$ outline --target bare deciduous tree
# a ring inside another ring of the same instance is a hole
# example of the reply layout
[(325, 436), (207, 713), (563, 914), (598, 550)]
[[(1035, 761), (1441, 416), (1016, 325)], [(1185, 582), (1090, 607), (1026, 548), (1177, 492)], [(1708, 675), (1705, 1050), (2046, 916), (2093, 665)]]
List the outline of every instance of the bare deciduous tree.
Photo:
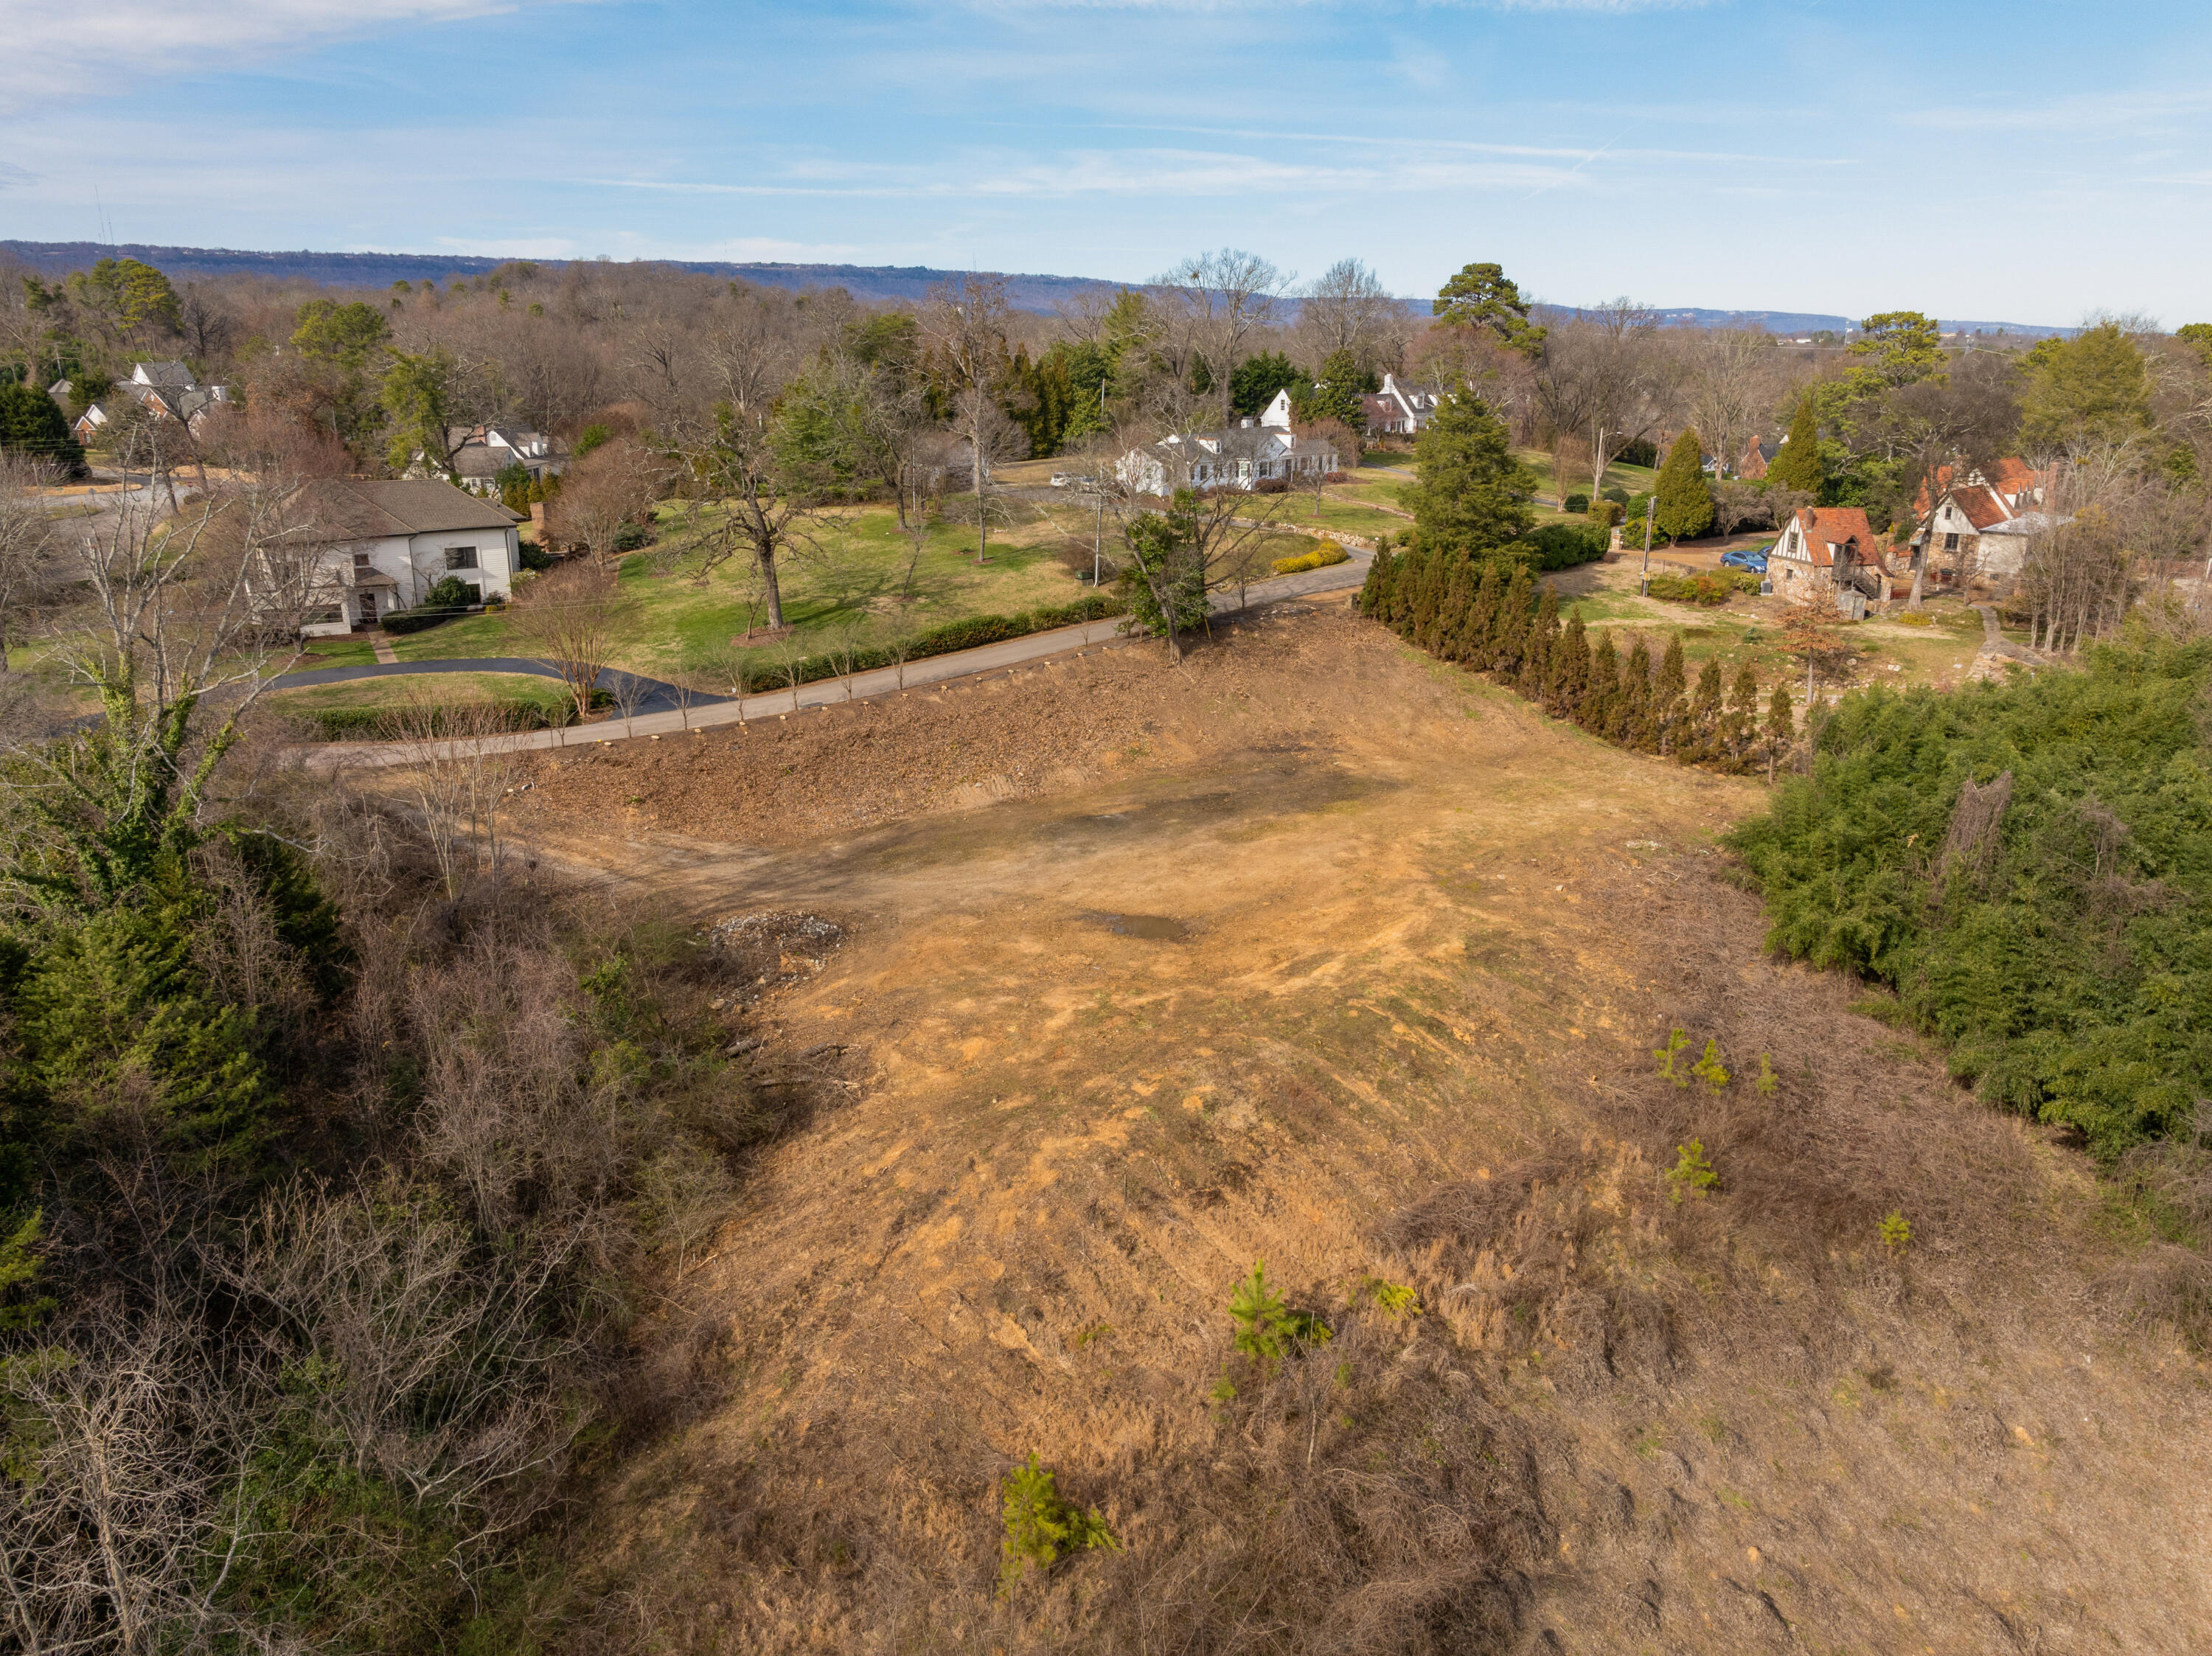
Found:
[(1290, 283), (1289, 276), (1257, 254), (1227, 248), (1193, 257), (1156, 280), (1173, 312), (1170, 331), (1182, 336), (1204, 364), (1211, 380), (1210, 396), (1219, 426), (1229, 425), (1232, 377), (1247, 354), (1250, 336), (1273, 320), (1277, 302)]
[(771, 630), (785, 627), (780, 579), (782, 565), (790, 557), (815, 552), (823, 517), (811, 498), (794, 489), (782, 472), (763, 416), (725, 407), (718, 411), (712, 426), (684, 443), (679, 452), (696, 495), (719, 507), (719, 517), (708, 520), (702, 539), (696, 575), (703, 581), (720, 564), (742, 554), (758, 576)]
[(1006, 338), (1010, 311), (1003, 277), (972, 276), (958, 286), (938, 290), (921, 311), (921, 327), (953, 391), (953, 427), (968, 448), (962, 464), (967, 469), (979, 537), (976, 561), (987, 561), (991, 465), (1027, 452), (1026, 437), (1006, 414), (1003, 403), (1007, 358)]
[(521, 593), (514, 609), (514, 630), (518, 641), (556, 670), (568, 693), (578, 723), (587, 719), (623, 604), (613, 573), (597, 564), (573, 563), (543, 574)]
[(9, 451), (0, 451), (0, 675), (8, 671), (7, 652), (11, 643), (25, 640), (42, 609), (42, 602), (54, 582), (55, 525), (41, 491), (61, 480), (61, 468), (55, 463)]
[(610, 557), (622, 526), (640, 521), (665, 488), (666, 464), (641, 445), (629, 438), (617, 438), (596, 447), (570, 464), (562, 478), (562, 487), (548, 511), (547, 530), (559, 542), (584, 548), (592, 557)]
[(1357, 259), (1346, 258), (1334, 264), (1304, 291), (1296, 331), (1306, 343), (1305, 359), (1319, 364), (1338, 351), (1350, 352), (1363, 372), (1373, 372), (1386, 361), (1395, 364), (1412, 322), (1405, 306), (1388, 291), (1378, 276)]

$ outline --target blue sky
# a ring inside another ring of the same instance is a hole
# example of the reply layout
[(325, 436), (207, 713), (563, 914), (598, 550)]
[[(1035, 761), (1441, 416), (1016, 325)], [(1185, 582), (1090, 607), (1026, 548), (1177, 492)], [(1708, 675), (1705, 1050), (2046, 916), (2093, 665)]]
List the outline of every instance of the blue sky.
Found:
[(2145, 311), (2170, 325), (2212, 316), (2212, 9), (2201, 4), (1639, 3), (1638, 0), (1331, 3), (1329, 0), (851, 0), (814, 5), (642, 3), (634, 0), (106, 0), (92, 8), (0, 0), (0, 237), (240, 246), (921, 264), (1142, 279), (1205, 247), (1243, 246), (1309, 276), (1347, 254), (1366, 259), (1400, 292), (1424, 294), (1466, 261), (1494, 258), (1542, 298), (1863, 312), (1905, 306), (1956, 317), (2069, 324), (2092, 310)]

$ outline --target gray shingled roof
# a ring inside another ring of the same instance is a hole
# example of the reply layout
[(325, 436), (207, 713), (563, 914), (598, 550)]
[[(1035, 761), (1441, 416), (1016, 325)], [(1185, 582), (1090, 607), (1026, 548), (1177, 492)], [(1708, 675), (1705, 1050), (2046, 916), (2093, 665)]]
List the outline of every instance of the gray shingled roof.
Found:
[(521, 519), (495, 502), (484, 500), (442, 480), (320, 480), (304, 484), (295, 500), (303, 524), (295, 533), (297, 539), (315, 543), (354, 541), (477, 529), (503, 531)]

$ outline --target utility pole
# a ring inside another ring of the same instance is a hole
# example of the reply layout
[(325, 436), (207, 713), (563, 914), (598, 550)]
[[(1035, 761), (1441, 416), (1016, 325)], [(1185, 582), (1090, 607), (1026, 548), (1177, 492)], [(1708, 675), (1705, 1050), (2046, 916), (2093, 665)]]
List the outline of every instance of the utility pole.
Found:
[(1640, 582), (1640, 595), (1648, 596), (1649, 563), (1652, 539), (1654, 514), (1656, 511), (1656, 494), (1647, 498), (1647, 510)]
[(1097, 518), (1094, 532), (1094, 567), (1093, 584), (1094, 592), (1099, 584), (1103, 558), (1103, 493), (1102, 478), (1094, 479)]

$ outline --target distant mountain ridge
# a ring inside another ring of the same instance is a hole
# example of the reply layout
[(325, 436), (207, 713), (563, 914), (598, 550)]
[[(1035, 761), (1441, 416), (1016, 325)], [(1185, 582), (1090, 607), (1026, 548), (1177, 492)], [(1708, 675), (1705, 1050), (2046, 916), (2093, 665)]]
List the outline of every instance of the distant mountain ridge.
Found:
[[(86, 269), (101, 257), (125, 257), (155, 265), (174, 277), (248, 274), (278, 281), (307, 281), (326, 286), (385, 288), (398, 281), (443, 282), (485, 274), (516, 260), (461, 255), (231, 250), (129, 244), (57, 243), (0, 240), (0, 251), (46, 276)], [(725, 276), (793, 290), (840, 286), (866, 301), (918, 301), (939, 284), (959, 282), (972, 272), (921, 267), (671, 260), (648, 261), (696, 273)], [(1663, 307), (1658, 312), (1668, 325), (1757, 325), (1786, 337), (1856, 327), (1857, 318), (1820, 313)], [(1005, 273), (1010, 300), (1019, 309), (1042, 313), (1096, 287), (1143, 286), (1048, 274)], [(2076, 330), (2050, 325), (1944, 319), (1946, 332), (2002, 333), (2029, 337), (2071, 335)], [(539, 259), (529, 262), (553, 270), (574, 261)], [(1426, 300), (1407, 300), (1408, 308), (1425, 312)]]

